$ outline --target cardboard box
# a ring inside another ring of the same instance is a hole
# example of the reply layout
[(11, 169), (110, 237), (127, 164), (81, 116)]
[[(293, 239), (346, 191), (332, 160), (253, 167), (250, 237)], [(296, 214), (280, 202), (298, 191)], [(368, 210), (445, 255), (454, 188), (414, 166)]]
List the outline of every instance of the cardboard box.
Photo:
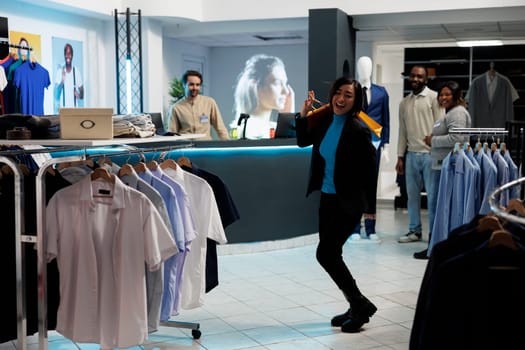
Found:
[(113, 108), (62, 108), (59, 110), (61, 137), (63, 139), (113, 139), (113, 119), (112, 121), (113, 112)]

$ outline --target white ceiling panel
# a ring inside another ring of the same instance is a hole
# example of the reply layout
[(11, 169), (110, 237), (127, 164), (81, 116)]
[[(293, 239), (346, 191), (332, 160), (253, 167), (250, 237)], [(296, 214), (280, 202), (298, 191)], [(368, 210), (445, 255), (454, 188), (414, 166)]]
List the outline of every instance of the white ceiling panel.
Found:
[[(425, 42), (429, 41), (438, 42), (449, 42), (454, 40), (475, 39), (494, 39), (525, 40), (525, 6), (513, 8), (422, 12), (362, 15), (352, 16), (354, 25), (358, 32), (358, 40), (362, 41), (379, 43), (392, 42)], [(173, 19), (164, 22), (164, 32), (166, 36), (175, 38), (209, 47), (230, 46), (279, 45), (308, 43), (308, 18), (303, 18), (286, 19), (203, 23), (179, 24), (173, 23)], [(269, 40), (262, 40), (257, 37), (274, 38)]]

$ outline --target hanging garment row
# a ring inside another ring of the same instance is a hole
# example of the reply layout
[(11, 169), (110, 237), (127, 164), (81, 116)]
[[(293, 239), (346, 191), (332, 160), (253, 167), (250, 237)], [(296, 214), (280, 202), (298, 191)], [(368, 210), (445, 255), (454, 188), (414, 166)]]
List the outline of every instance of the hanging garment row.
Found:
[(39, 64), (31, 55), (27, 47), (20, 47), (18, 52), (9, 54), (8, 56), (0, 58), (0, 67), (4, 72), (7, 83), (2, 92), (3, 105), (3, 110), (2, 114), (13, 113), (19, 113), (37, 115), (44, 115), (44, 93), (51, 83), (48, 70)]
[[(128, 215), (122, 207), (122, 193), (132, 193), (129, 188), (142, 192), (168, 230), (179, 253), (170, 257), (160, 254), (166, 259), (163, 272), (151, 272), (147, 274), (147, 311), (149, 332), (156, 331), (160, 321), (167, 321), (170, 317), (179, 313), (181, 308), (188, 309), (201, 306), (204, 301), (204, 294), (218, 284), (216, 262), (209, 264), (205, 257), (208, 253), (207, 242), (227, 243), (223, 228), (239, 218), (233, 202), (225, 185), (220, 189), (221, 180), (215, 177), (215, 188), (224, 193), (227, 205), (223, 205), (220, 216), (213, 190), (205, 179), (186, 171), (170, 159), (159, 164), (154, 161), (148, 163), (126, 164), (120, 167), (106, 158), (100, 158), (99, 162), (56, 167), (54, 175), (46, 175), (46, 188), (51, 189), (49, 179), (61, 179), (70, 184), (62, 190), (57, 192), (47, 209), (46, 223), (47, 253), (51, 257), (67, 250), (59, 250), (52, 238), (65, 233), (57, 223), (65, 224), (68, 217), (86, 218), (86, 222), (92, 222), (93, 228), (99, 235), (99, 247), (91, 245), (94, 250), (84, 254), (109, 253), (111, 244), (122, 241), (104, 240), (114, 234), (103, 230), (115, 220), (111, 207), (127, 218), (144, 217), (144, 215)], [(122, 310), (101, 314), (96, 317), (115, 317), (129, 328), (120, 339), (110, 340), (111, 326), (103, 321), (98, 334), (88, 334), (86, 324), (90, 322), (81, 310), (86, 305), (80, 304), (75, 306), (80, 313), (68, 311), (64, 303), (58, 311), (58, 325), (56, 329), (67, 337), (80, 342), (95, 342), (107, 347), (120, 347), (141, 344), (147, 335), (132, 330), (147, 318), (123, 317)], [(77, 261), (85, 273), (96, 273), (85, 256)], [(83, 205), (80, 195), (67, 196), (72, 194), (93, 193), (90, 206)], [(72, 286), (67, 284), (68, 278), (59, 285), (66, 298), (71, 296), (68, 292)], [(200, 171), (186, 158), (180, 161), (186, 169)], [(76, 266), (67, 260), (80, 258), (80, 256), (63, 256), (60, 260), (67, 266)], [(101, 273), (98, 286), (106, 290), (108, 277)], [(107, 268), (115, 262), (110, 259), (98, 263)], [(104, 220), (88, 220), (93, 211)], [(208, 278), (205, 272), (209, 268), (215, 271), (215, 277)], [(109, 286), (110, 290), (124, 292), (130, 289), (121, 289), (116, 286)], [(155, 223), (157, 234), (164, 235), (160, 224)], [(169, 244), (159, 251), (172, 252)], [(144, 210), (142, 198), (136, 204)], [(85, 246), (74, 242), (69, 242), (78, 248)], [(67, 318), (72, 314), (77, 314), (79, 319)], [(75, 299), (79, 303), (87, 299), (83, 297)], [(117, 307), (118, 303), (109, 302), (107, 311), (110, 305)], [(50, 310), (49, 315), (53, 315), (53, 306), (49, 304)], [(126, 244), (121, 247), (137, 249)], [(150, 260), (153, 265), (158, 265), (158, 261)], [(64, 213), (72, 210), (72, 217)], [(53, 296), (53, 283), (49, 288)], [(142, 305), (138, 301), (129, 305)], [(118, 220), (119, 225), (124, 225), (124, 221)], [(136, 292), (134, 296), (143, 300)], [(108, 323), (117, 324), (114, 319)], [(130, 204), (134, 210), (139, 208)], [(78, 224), (72, 228), (80, 229)], [(213, 248), (208, 251), (213, 255)], [(144, 274), (144, 263), (141, 269)], [(71, 272), (66, 269), (65, 275)], [(13, 318), (12, 325), (16, 325)]]
[(490, 197), (490, 204), (495, 213), (475, 216), (471, 221), (460, 226), (450, 232), (447, 239), (436, 244), (431, 255), (424, 274), (417, 302), (410, 338), (410, 350), (457, 349), (521, 349), (524, 345), (521, 328), (525, 320), (525, 303), (522, 298), (525, 291), (525, 247), (522, 243), (525, 239), (525, 208), (522, 200), (511, 198), (505, 208), (498, 203), (499, 196), (505, 191), (525, 183), (525, 178), (520, 178), (496, 189)]
[[(463, 224), (469, 222), (478, 214), (484, 215), (490, 213), (489, 195), (498, 187), (518, 178), (518, 168), (512, 159), (503, 142), (490, 144), (478, 142), (473, 149), (469, 143), (455, 145), (455, 147), (443, 161), (436, 208), (436, 212), (441, 214), (435, 220), (431, 231), (432, 235), (429, 244), (428, 253), (430, 257), (433, 248), (438, 242), (447, 239), (449, 232)], [(500, 204), (506, 206), (510, 198), (519, 198), (518, 187), (511, 192), (506, 192), (498, 199)]]

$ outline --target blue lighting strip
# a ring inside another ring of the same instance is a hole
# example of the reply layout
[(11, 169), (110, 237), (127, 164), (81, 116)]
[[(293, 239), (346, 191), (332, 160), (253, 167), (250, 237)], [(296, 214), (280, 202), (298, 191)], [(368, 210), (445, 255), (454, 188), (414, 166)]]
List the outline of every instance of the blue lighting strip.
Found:
[[(302, 148), (295, 146), (255, 146), (253, 147), (229, 147), (211, 148), (180, 148), (169, 151), (165, 154), (165, 159), (183, 156), (192, 157), (219, 157), (242, 156), (278, 156), (295, 153), (311, 153), (311, 146)], [(53, 157), (62, 157), (86, 154), (90, 155), (99, 154), (106, 154), (110, 158), (112, 153), (121, 155), (111, 158), (118, 164), (131, 162), (132, 163), (141, 161), (141, 153), (132, 153), (128, 156), (122, 156), (121, 153), (126, 152), (128, 149), (118, 148), (101, 148), (89, 149), (85, 151), (81, 150), (74, 151), (56, 152), (51, 153)], [(159, 159), (162, 152), (148, 152), (146, 147), (144, 153), (146, 160)]]

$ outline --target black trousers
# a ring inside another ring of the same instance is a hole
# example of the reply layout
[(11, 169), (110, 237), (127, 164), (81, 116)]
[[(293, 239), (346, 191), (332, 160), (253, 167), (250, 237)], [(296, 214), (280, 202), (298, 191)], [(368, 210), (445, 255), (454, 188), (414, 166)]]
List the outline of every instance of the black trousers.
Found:
[(362, 207), (341, 200), (337, 195), (331, 194), (321, 193), (319, 212), (319, 243), (317, 248), (316, 257), (320, 264), (336, 284), (343, 292), (349, 301), (354, 297), (360, 296), (361, 294), (353, 277), (342, 257), (343, 247), (364, 212)]

